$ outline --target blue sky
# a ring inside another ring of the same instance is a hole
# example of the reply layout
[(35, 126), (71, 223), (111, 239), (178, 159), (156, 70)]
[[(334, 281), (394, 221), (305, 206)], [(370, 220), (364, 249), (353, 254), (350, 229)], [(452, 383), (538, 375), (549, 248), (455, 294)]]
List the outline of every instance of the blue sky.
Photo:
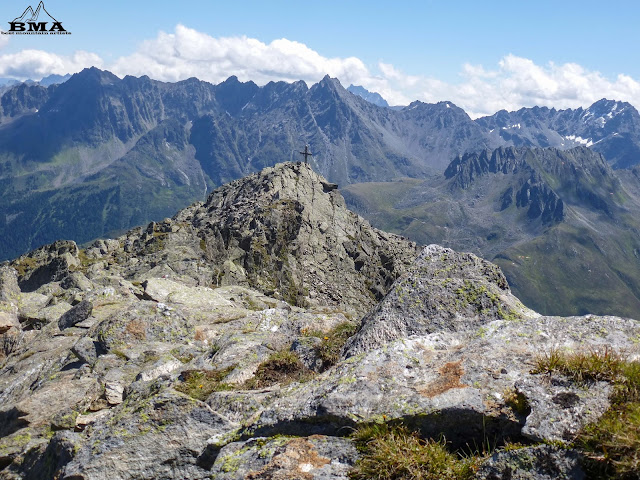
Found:
[[(369, 89), (377, 89), (395, 104), (417, 99), (428, 101), (450, 100), (479, 115), (501, 107), (512, 109), (533, 102), (563, 108), (587, 103), (606, 95), (640, 104), (640, 69), (637, 27), (640, 16), (640, 2), (624, 1), (424, 1), (366, 2), (358, 0), (310, 2), (277, 0), (265, 1), (91, 1), (45, 0), (46, 7), (73, 35), (60, 37), (16, 36), (0, 38), (0, 76), (21, 76), (77, 70), (91, 61), (120, 75), (148, 73), (162, 80), (174, 80), (190, 74), (215, 82), (232, 74), (261, 83), (271, 80), (302, 78), (309, 83), (319, 80), (323, 68), (346, 84), (357, 80)], [(31, 0), (4, 0), (0, 6), (0, 28), (8, 29), (7, 21), (20, 14)], [(224, 55), (209, 55), (213, 49), (225, 49), (228, 37), (238, 40)], [(177, 51), (174, 65), (167, 65), (162, 57), (150, 59), (160, 49), (170, 58)], [(267, 47), (264, 52), (253, 49), (254, 40)], [(28, 61), (17, 57), (25, 50), (31, 50)], [(272, 68), (258, 57), (270, 58), (275, 64)], [(219, 65), (213, 70), (206, 66), (214, 61)], [(291, 43), (271, 44), (283, 38)], [(176, 38), (160, 37), (159, 31)], [(12, 70), (9, 65), (21, 64)]]

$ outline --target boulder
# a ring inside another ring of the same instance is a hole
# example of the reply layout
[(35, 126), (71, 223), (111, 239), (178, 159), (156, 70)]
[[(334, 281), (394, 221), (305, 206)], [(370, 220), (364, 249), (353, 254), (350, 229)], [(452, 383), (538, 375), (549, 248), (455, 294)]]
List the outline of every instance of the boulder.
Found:
[[(617, 351), (638, 352), (637, 338), (640, 333), (640, 322), (628, 319), (586, 316), (565, 318), (555, 317), (524, 318), (517, 320), (496, 320), (474, 330), (446, 331), (400, 339), (349, 358), (311, 381), (286, 388), (279, 392), (277, 402), (264, 408), (259, 417), (248, 429), (251, 435), (293, 434), (298, 435), (324, 434), (335, 435), (349, 427), (364, 423), (397, 420), (420, 429), (425, 435), (437, 438), (442, 434), (455, 445), (481, 444), (485, 437), (500, 442), (507, 440), (571, 441), (582, 427), (602, 415), (609, 406), (610, 385), (605, 382), (592, 382), (587, 389), (559, 375), (532, 374), (531, 370), (537, 357), (558, 348), (574, 351), (613, 347)], [(524, 396), (521, 405), (516, 405), (512, 398), (518, 394)], [(225, 406), (221, 405), (218, 411), (225, 413)]]
[(71, 349), (72, 353), (76, 355), (80, 361), (87, 364), (92, 365), (96, 362), (98, 356), (96, 342), (92, 338), (88, 337), (81, 337)]
[(64, 330), (84, 321), (91, 315), (93, 309), (93, 305), (89, 300), (84, 300), (69, 310), (60, 317), (58, 321), (59, 330)]
[(411, 267), (395, 281), (388, 294), (363, 320), (358, 332), (345, 346), (343, 357), (347, 358), (367, 350), (377, 348), (394, 339), (443, 331), (455, 331), (475, 329), (494, 320), (533, 317), (538, 315), (524, 306), (511, 293), (506, 279), (497, 266), (470, 253), (461, 253), (436, 245), (426, 246)]

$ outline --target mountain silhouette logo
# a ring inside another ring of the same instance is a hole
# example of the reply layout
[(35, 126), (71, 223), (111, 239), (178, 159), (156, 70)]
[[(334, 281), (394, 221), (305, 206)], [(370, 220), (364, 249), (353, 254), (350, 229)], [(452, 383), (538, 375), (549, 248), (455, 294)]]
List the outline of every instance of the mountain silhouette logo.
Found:
[(44, 1), (40, 1), (35, 9), (30, 5), (25, 9), (21, 15), (9, 22), (10, 28), (8, 32), (1, 32), (5, 34), (71, 34), (62, 25), (62, 23), (50, 14), (45, 7)]
[(55, 23), (59, 23), (54, 17), (49, 14), (44, 5), (44, 1), (40, 1), (35, 11), (35, 13), (31, 6), (27, 7), (21, 16), (13, 20), (13, 22), (21, 22), (25, 23), (32, 22), (38, 22), (42, 13), (47, 16), (43, 20), (48, 17), (48, 20)]

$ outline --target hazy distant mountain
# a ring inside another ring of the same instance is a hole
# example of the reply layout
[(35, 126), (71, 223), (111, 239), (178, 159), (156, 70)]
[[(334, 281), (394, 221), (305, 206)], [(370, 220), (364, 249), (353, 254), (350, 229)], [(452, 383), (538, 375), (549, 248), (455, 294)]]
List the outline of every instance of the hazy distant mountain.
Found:
[(41, 79), (38, 83), (42, 86), (48, 86), (56, 84), (64, 83), (71, 78), (71, 74), (67, 74), (63, 76), (61, 75), (52, 74)]
[(506, 145), (525, 146), (554, 147), (564, 149), (579, 145), (583, 145), (603, 154), (614, 168), (625, 168), (640, 163), (640, 116), (637, 110), (628, 103), (602, 99), (586, 109), (577, 109), (557, 110), (544, 107), (524, 108), (514, 112), (501, 111), (489, 117), (485, 117), (475, 120), (478, 124), (489, 130), (491, 135), (502, 140)]
[(377, 92), (371, 92), (361, 86), (356, 86), (352, 84), (346, 89), (350, 92), (363, 98), (369, 102), (381, 107), (389, 107), (389, 105), (385, 99)]

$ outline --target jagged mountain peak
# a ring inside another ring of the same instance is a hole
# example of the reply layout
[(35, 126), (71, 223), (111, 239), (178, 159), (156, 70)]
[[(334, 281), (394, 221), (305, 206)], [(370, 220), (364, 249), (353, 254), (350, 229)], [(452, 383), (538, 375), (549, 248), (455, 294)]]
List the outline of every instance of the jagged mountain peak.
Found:
[(100, 84), (105, 85), (112, 84), (120, 81), (120, 78), (108, 71), (99, 69), (96, 67), (90, 67), (84, 69), (80, 72), (73, 75), (66, 83), (73, 85), (77, 82), (98, 81)]
[(346, 92), (346, 90), (337, 78), (332, 78), (327, 74), (316, 84), (311, 88), (322, 89), (327, 89), (332, 91), (341, 92)]

